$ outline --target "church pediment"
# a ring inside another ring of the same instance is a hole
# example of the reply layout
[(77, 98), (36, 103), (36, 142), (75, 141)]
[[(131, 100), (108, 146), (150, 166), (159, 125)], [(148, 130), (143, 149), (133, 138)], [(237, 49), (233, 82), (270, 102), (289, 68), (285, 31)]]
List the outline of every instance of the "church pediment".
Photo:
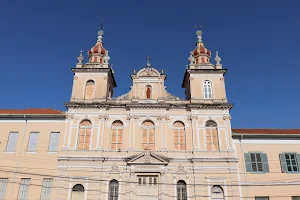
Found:
[(149, 151), (144, 152), (130, 159), (127, 163), (130, 165), (167, 165), (168, 163), (168, 159), (153, 153)]
[(153, 76), (157, 77), (161, 75), (156, 69), (149, 67), (147, 67), (142, 69), (137, 73), (137, 77), (144, 76), (150, 76), (154, 77)]

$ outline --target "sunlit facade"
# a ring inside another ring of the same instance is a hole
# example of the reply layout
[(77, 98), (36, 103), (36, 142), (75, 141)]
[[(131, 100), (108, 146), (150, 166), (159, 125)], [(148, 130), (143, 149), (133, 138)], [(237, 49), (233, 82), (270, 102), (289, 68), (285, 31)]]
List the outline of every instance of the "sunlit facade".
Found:
[(231, 129), (230, 109), (234, 106), (227, 101), (224, 76), (227, 70), (223, 68), (218, 52), (215, 58), (215, 64), (211, 64), (211, 53), (204, 45), (201, 31), (197, 30), (197, 41), (195, 49), (191, 51), (188, 64), (182, 77), (182, 86), (185, 90), (185, 98), (174, 96), (167, 91), (164, 83), (167, 77), (165, 73), (154, 68), (148, 60), (146, 66), (131, 74), (132, 84), (130, 91), (123, 95), (115, 97), (113, 89), (117, 87), (107, 50), (103, 46), (102, 37), (104, 32), (100, 29), (96, 43), (88, 52), (88, 61), (83, 63), (84, 59), (81, 52), (75, 68), (71, 68), (74, 74), (73, 86), (70, 101), (65, 104), (67, 112), (49, 109), (0, 110), (0, 152), (1, 156), (0, 169), (0, 200), (7, 199), (32, 200), (36, 199), (49, 200), (162, 200), (242, 200), (256, 199), (261, 200), (274, 199), (281, 200), (300, 200), (300, 129), (285, 130), (267, 129)]

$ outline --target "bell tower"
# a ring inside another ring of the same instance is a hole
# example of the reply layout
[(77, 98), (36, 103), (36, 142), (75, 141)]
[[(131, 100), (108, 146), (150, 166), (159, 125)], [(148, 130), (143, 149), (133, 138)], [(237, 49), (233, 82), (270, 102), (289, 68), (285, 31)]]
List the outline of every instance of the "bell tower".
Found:
[(103, 23), (99, 28), (98, 35), (96, 43), (88, 52), (88, 62), (83, 65), (84, 58), (81, 51), (79, 56), (77, 59), (78, 61), (75, 68), (71, 68), (74, 74), (72, 93), (70, 101), (73, 102), (88, 103), (105, 101), (113, 96), (113, 89), (117, 86), (114, 77), (114, 73), (109, 63), (110, 57), (108, 56), (108, 52), (104, 47), (104, 45), (102, 41), (104, 32), (103, 29)]
[(221, 59), (216, 51), (215, 64), (210, 63), (211, 53), (204, 45), (204, 43), (202, 40), (202, 32), (200, 29), (201, 26), (197, 25), (198, 30), (196, 32), (197, 37), (197, 41), (195, 49), (190, 53), (189, 64), (186, 69), (182, 85), (183, 88), (185, 88), (185, 93), (186, 99), (191, 101), (191, 103), (206, 103), (210, 104), (219, 103), (227, 103), (226, 92), (225, 87), (224, 76), (227, 70), (222, 68)]

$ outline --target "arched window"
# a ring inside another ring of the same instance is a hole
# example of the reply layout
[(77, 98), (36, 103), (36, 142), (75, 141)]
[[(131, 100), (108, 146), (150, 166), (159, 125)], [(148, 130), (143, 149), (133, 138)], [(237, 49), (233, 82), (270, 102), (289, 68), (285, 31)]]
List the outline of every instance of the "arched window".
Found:
[(90, 81), (87, 81), (85, 89), (85, 99), (90, 100), (94, 98), (95, 88), (95, 84), (93, 80), (88, 80)]
[(118, 200), (118, 196), (119, 184), (117, 180), (111, 180), (109, 184), (109, 189), (108, 200)]
[(212, 189), (212, 196), (211, 194), (212, 200), (224, 200), (224, 194), (223, 190), (221, 186), (213, 186)]
[(187, 200), (187, 194), (186, 183), (182, 180), (181, 180), (177, 182), (177, 200)]
[(186, 146), (185, 148), (185, 127), (183, 123), (179, 121), (175, 121), (177, 122), (174, 122), (173, 126), (174, 132), (174, 150), (185, 150)]
[(218, 135), (217, 124), (216, 122), (212, 120), (208, 120), (206, 123), (206, 142), (207, 150), (210, 151), (219, 151), (219, 140)]
[(72, 193), (71, 200), (80, 200), (84, 199), (84, 187), (80, 184), (76, 184), (72, 189)]
[(151, 91), (151, 86), (147, 85), (149, 86), (146, 86), (146, 97), (147, 99), (151, 99), (151, 95), (152, 89)]
[(117, 150), (122, 149), (122, 144), (123, 128), (123, 123), (119, 120), (112, 122), (112, 126), (111, 143), (111, 150)]
[(79, 132), (78, 141), (78, 145), (77, 149), (80, 150), (89, 150), (90, 144), (91, 128), (92, 123), (88, 120), (84, 120), (80, 123)]
[(210, 81), (206, 80), (205, 82), (204, 80), (204, 99), (211, 99), (212, 97), (212, 85)]
[(155, 127), (153, 122), (148, 120), (146, 121), (144, 121), (142, 125), (142, 146), (143, 150), (148, 150), (146, 149), (153, 150), (154, 150), (155, 146)]

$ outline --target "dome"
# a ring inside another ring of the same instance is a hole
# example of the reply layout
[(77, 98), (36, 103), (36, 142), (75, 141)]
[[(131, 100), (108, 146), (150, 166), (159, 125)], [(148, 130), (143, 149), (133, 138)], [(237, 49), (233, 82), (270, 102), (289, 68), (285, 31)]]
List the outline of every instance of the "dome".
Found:
[(210, 63), (211, 52), (206, 48), (204, 46), (203, 42), (197, 42), (196, 47), (191, 53), (192, 57), (194, 57), (195, 61), (196, 66), (197, 64), (201, 64)]
[(202, 55), (206, 55), (210, 57), (211, 56), (211, 52), (207, 49), (205, 48), (203, 43), (198, 42), (196, 47), (193, 51), (193, 56), (196, 57)]
[(97, 62), (102, 64), (103, 62), (103, 58), (108, 54), (106, 49), (103, 47), (103, 43), (101, 42), (97, 42), (94, 47), (91, 48), (88, 52), (88, 57), (90, 62)]

